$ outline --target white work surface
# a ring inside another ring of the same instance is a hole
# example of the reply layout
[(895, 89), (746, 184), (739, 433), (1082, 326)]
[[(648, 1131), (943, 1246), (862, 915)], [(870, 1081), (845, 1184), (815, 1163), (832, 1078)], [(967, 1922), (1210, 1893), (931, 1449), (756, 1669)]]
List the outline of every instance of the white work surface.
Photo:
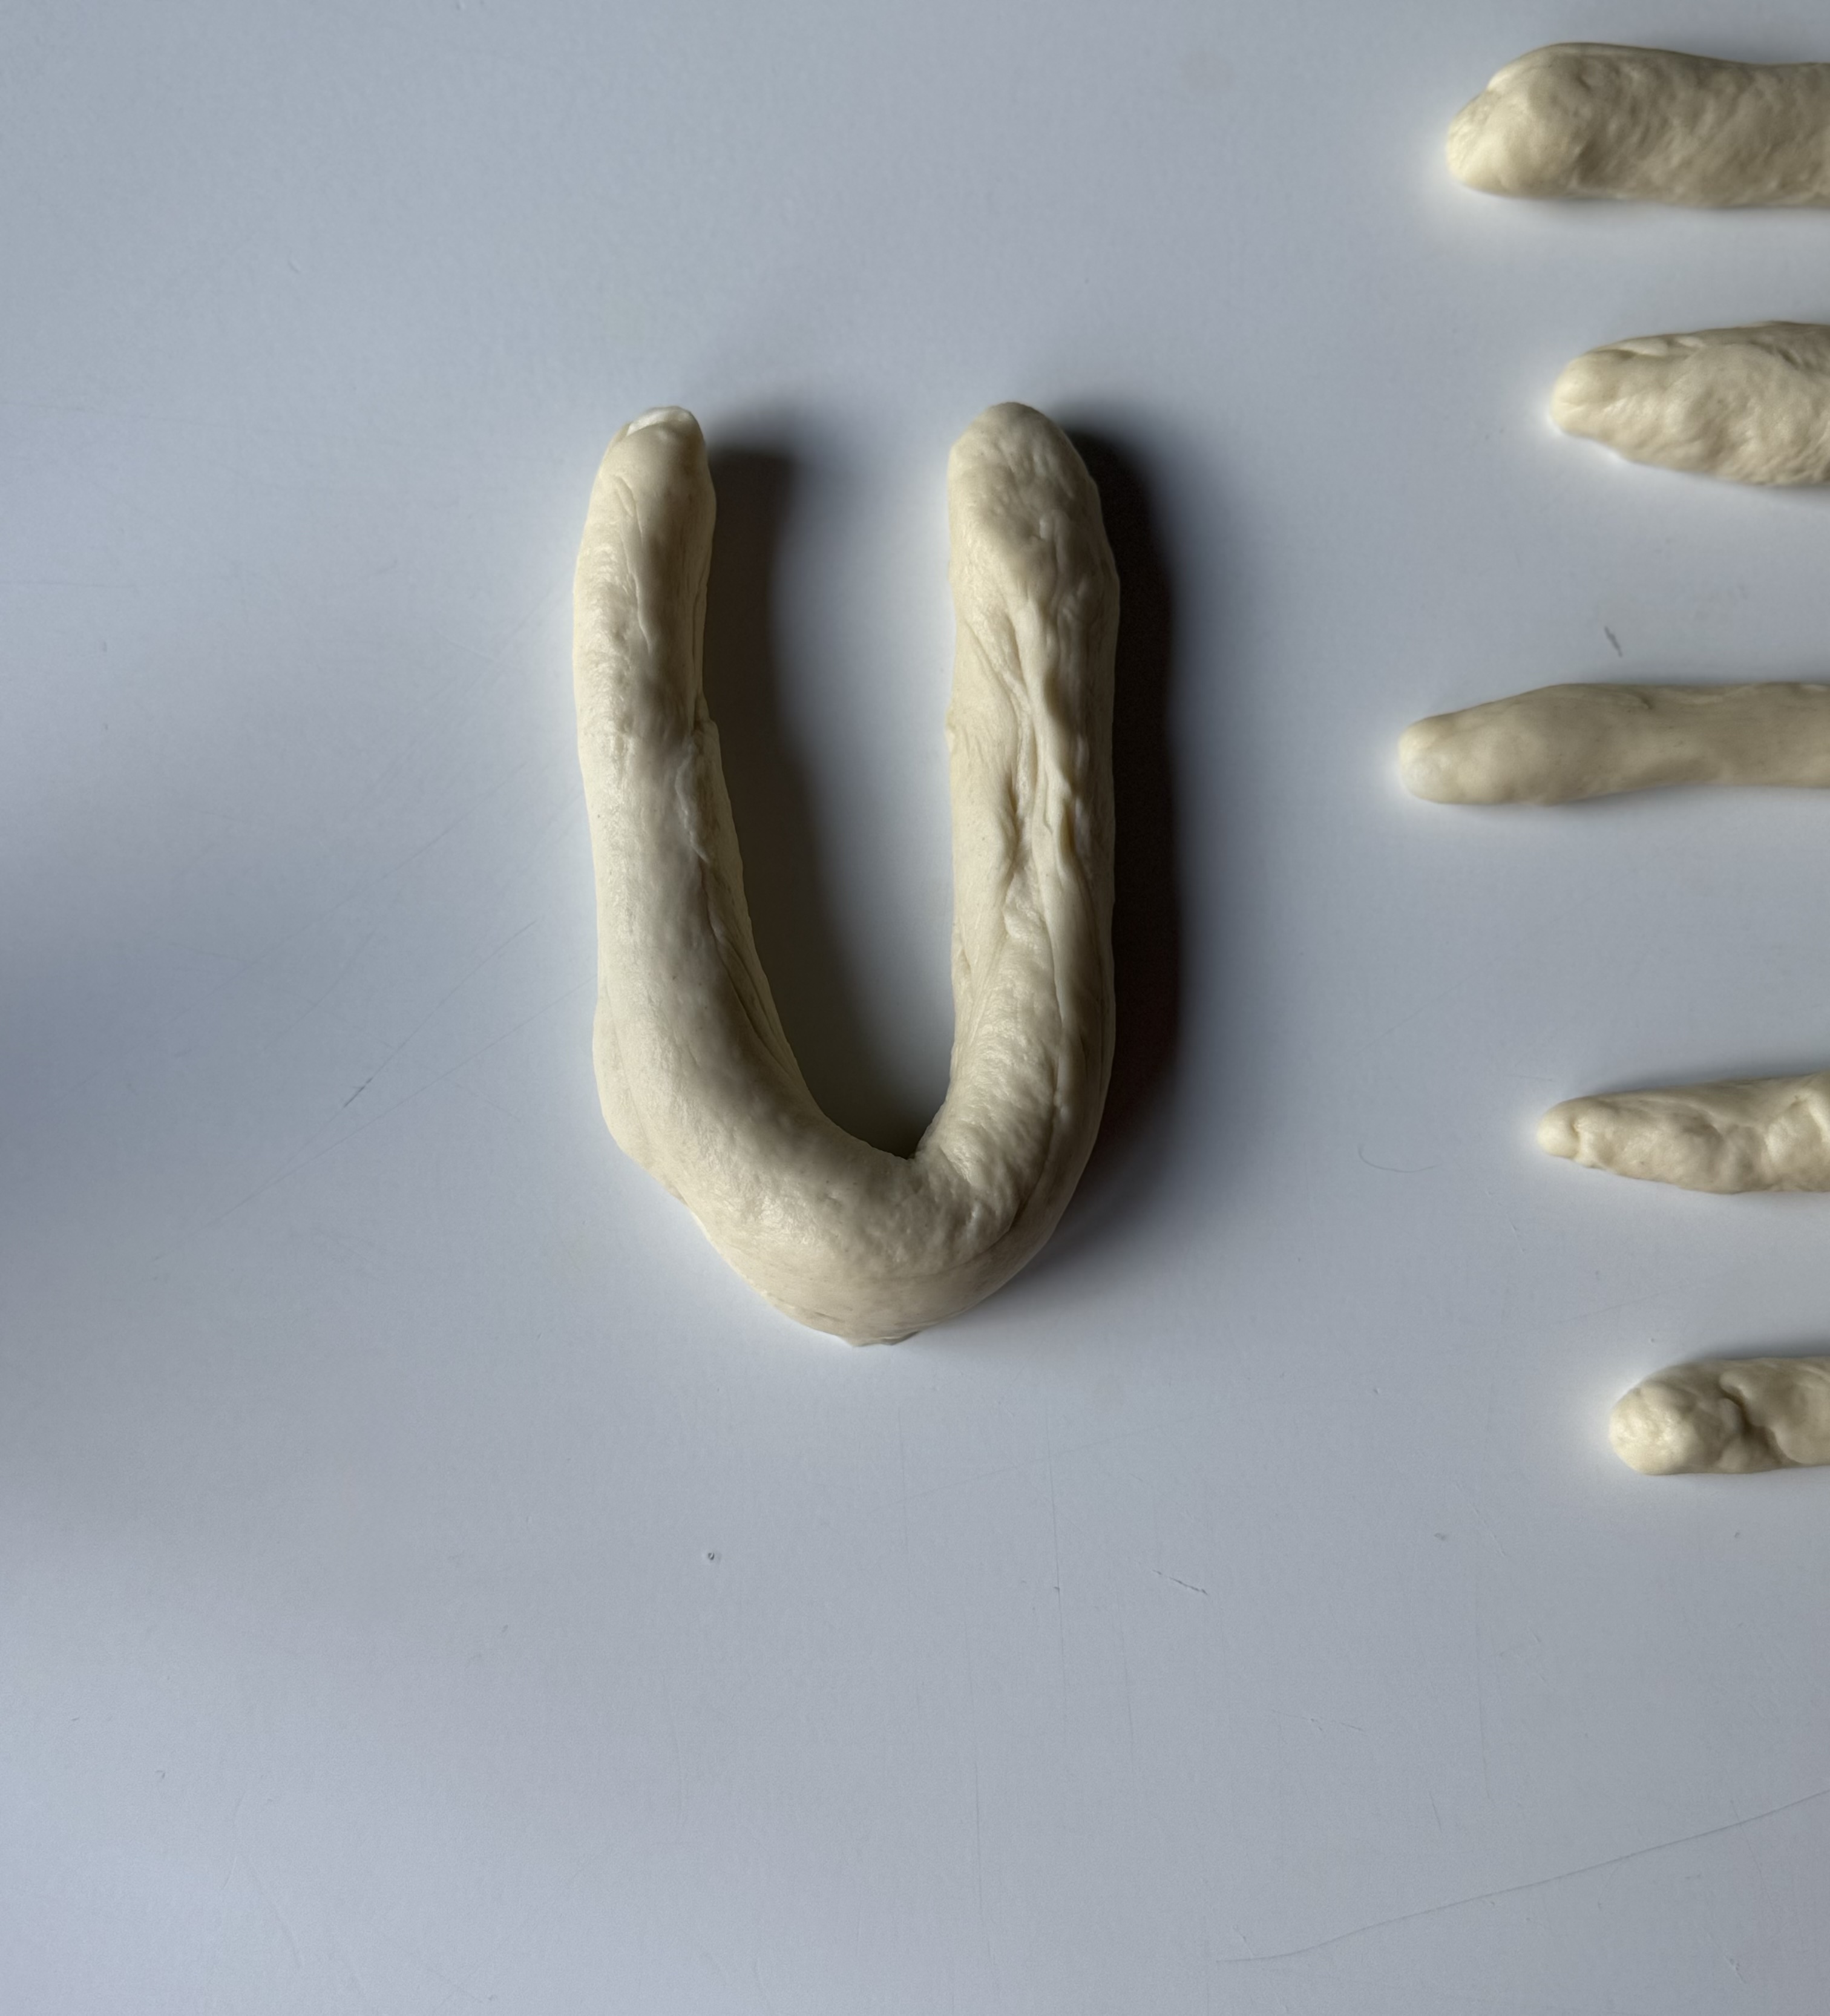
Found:
[[(1550, 428), (1545, 395), (1565, 360), (1621, 335), (1830, 313), (1830, 216), (1505, 203), (1456, 187), (1440, 160), (1447, 121), (1505, 59), (1577, 35), (1767, 58), (1830, 55), (1821, 6), (1706, 4), (739, 4), (110, 5), (16, 16), (5, 70), (0, 741), (0, 2008), (44, 2016), (1387, 2016), (1820, 2012), (1830, 1968), (1830, 1474), (1645, 1481), (1609, 1453), (1606, 1410), (1636, 1378), (1699, 1352), (1830, 1348), (1830, 1199), (1704, 1198), (1577, 1170), (1535, 1149), (1538, 1112), (1575, 1093), (1830, 1060), (1830, 797), (1688, 791), (1550, 811), (1433, 808), (1400, 791), (1393, 744), (1415, 716), (1560, 679), (1825, 676), (1830, 498), (1752, 492), (1630, 466)], [(944, 1089), (949, 1039), (944, 459), (980, 407), (1020, 398), (1082, 439), (1120, 556), (1120, 1056), (1110, 1122), (1079, 1198), (1037, 1264), (969, 1318), (896, 1348), (856, 1351), (777, 1317), (604, 1131), (590, 1074), (593, 898), (570, 714), (570, 574), (592, 472), (614, 427), (658, 401), (701, 416), (721, 490), (709, 667), (764, 957), (810, 1082), (836, 1118), (889, 1146), (911, 1143)]]

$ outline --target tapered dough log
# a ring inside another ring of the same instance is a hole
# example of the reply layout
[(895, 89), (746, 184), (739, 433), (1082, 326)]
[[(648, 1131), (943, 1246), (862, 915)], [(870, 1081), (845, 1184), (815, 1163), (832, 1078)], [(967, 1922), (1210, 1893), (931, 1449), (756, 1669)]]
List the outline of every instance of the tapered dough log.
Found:
[(799, 1321), (858, 1342), (892, 1341), (965, 1312), (1015, 1274), (1054, 1229), (1093, 1145), (1109, 1078), (1115, 1024), (1109, 934), (1113, 833), (1110, 736), (1118, 586), (1093, 484), (1070, 442), (1043, 415), (1014, 403), (989, 409), (954, 446), (947, 477), (957, 651), (947, 729), (953, 813), (955, 1039), (947, 1096), (912, 1157), (884, 1153), (843, 1132), (818, 1109), (791, 1053), (754, 947), (734, 825), (700, 671), (714, 502), (699, 427), (678, 408), (647, 412), (617, 434), (597, 475), (581, 549), (575, 588), (575, 677), (581, 757), (592, 836), (600, 942), (594, 1057), (604, 1114), (618, 1143), (686, 1204), (723, 1256), (764, 1297)]
[(1777, 321), (1743, 327), (1629, 339), (1588, 351), (1566, 367), (1552, 391), (1551, 417), (1565, 431), (1602, 442), (1630, 460), (1749, 484), (1767, 485), (1821, 484), (1830, 481), (1830, 327)]
[(1447, 149), (1450, 168), (1462, 182), (1486, 192), (1520, 196), (1620, 198), (1702, 207), (1830, 205), (1830, 63), (1745, 64), (1656, 49), (1569, 42), (1541, 48), (1505, 66), (1451, 123)]
[(1599, 683), (1555, 685), (1419, 721), (1407, 729), (1400, 743), (1400, 773), (1411, 792), (1438, 803), (1555, 803), (1661, 786), (1702, 783), (1830, 788), (1830, 685), (1774, 682), (1700, 688)]
[(1613, 1407), (1609, 1422), (1609, 1442), (1623, 1461), (1645, 1474), (1738, 1474), (1830, 1463), (1830, 1357), (1704, 1361), (1668, 1368), (1630, 1389)]
[(1616, 1174), (1717, 1193), (1830, 1191), (1830, 1069), (1796, 1077), (1716, 1082), (1656, 1090), (1584, 1096), (1563, 1102), (1546, 1114), (1538, 1126), (1538, 1143), (1548, 1153)]

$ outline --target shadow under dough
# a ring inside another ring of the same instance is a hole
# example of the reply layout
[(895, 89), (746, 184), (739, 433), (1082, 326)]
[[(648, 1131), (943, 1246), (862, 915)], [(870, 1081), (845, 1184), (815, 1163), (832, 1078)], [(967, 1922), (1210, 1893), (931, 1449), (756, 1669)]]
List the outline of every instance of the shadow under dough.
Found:
[(1120, 581), (1120, 614), (1116, 654), (1113, 752), (1116, 826), (1115, 898), (1113, 930), (1116, 1016), (1114, 1061), (1104, 1118), (1081, 1188), (1096, 1193), (1148, 1122), (1167, 1089), (1180, 1048), (1183, 990), (1183, 909), (1177, 853), (1177, 809), (1168, 716), (1177, 640), (1173, 577), (1140, 459), (1108, 434), (1070, 428), (1070, 436), (1098, 489), (1103, 521)]

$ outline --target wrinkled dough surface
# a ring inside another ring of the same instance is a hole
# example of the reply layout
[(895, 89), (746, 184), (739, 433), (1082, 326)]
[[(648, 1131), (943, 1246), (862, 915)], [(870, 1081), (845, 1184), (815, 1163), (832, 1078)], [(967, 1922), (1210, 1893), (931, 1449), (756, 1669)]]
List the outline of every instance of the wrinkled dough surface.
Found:
[(1796, 1077), (1724, 1081), (1642, 1092), (1591, 1096), (1562, 1102), (1545, 1114), (1538, 1128), (1538, 1143), (1548, 1152), (1588, 1167), (1696, 1190), (1720, 1193), (1830, 1190), (1830, 1069)]
[(1463, 182), (1485, 192), (1521, 196), (1621, 198), (1704, 207), (1830, 204), (1830, 63), (1744, 64), (1657, 49), (1569, 42), (1541, 48), (1505, 66), (1452, 122), (1446, 147), (1450, 169)]
[(1690, 688), (1609, 683), (1555, 685), (1426, 718), (1407, 729), (1399, 745), (1400, 775), (1413, 794), (1440, 803), (1556, 803), (1656, 787), (1702, 783), (1830, 788), (1830, 686), (1800, 682)]
[(1551, 417), (1566, 432), (1600, 441), (1630, 460), (1749, 484), (1774, 485), (1819, 484), (1830, 481), (1830, 327), (1787, 322), (1770, 322), (1744, 327), (1633, 338), (1590, 351), (1565, 368), (1552, 391)]
[(702, 637), (715, 505), (701, 434), (691, 414), (671, 408), (643, 414), (612, 441), (594, 487), (576, 575), (574, 667), (579, 738), (597, 881), (599, 961), (594, 1055), (604, 1115), (619, 1143), (686, 1204), (720, 1252), (763, 1295), (800, 1322), (860, 1342), (890, 1341), (964, 1312), (1010, 1278), (1044, 1241), (1068, 1201), (1094, 1141), (1110, 1069), (1114, 1021), (1109, 933), (1113, 833), (1110, 736), (1118, 587), (1092, 482), (1065, 435), (1026, 406), (992, 407), (960, 437), (949, 461), (950, 573), (958, 626), (947, 734), (953, 813), (955, 1039), (947, 1096), (912, 1157), (888, 1154), (844, 1133), (818, 1109), (793, 1058), (755, 949), (716, 732), (702, 693)]
[(1630, 1389), (1613, 1407), (1609, 1424), (1609, 1442), (1623, 1461), (1645, 1474), (1738, 1474), (1830, 1463), (1830, 1357), (1705, 1361), (1669, 1368)]

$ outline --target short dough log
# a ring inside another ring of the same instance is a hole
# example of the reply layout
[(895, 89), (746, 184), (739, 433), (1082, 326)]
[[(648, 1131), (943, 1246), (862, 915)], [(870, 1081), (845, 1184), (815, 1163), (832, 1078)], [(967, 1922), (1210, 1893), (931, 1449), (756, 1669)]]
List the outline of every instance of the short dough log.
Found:
[(1400, 772), (1408, 788), (1419, 797), (1441, 803), (1556, 803), (1661, 786), (1702, 783), (1830, 788), (1830, 685), (1776, 682), (1695, 688), (1606, 683), (1555, 685), (1422, 720), (1407, 729), (1400, 743)]
[(1810, 1358), (1706, 1361), (1668, 1368), (1634, 1388), (1614, 1406), (1609, 1424), (1609, 1442), (1623, 1461), (1645, 1474), (1738, 1474), (1830, 1463), (1830, 1358)]
[(1450, 168), (1462, 182), (1486, 192), (1520, 196), (1622, 198), (1702, 207), (1830, 205), (1830, 63), (1762, 65), (1720, 61), (1678, 52), (1602, 44), (1566, 43), (1539, 49), (1505, 67), (1451, 123), (1447, 149)]
[(1810, 324), (1770, 322), (1743, 327), (1632, 338), (1588, 351), (1565, 368), (1552, 391), (1551, 417), (1566, 432), (1598, 441), (1630, 460), (1756, 485), (1799, 485), (1830, 483), (1830, 328)]
[(1538, 1143), (1550, 1154), (1616, 1174), (1717, 1193), (1830, 1191), (1830, 1070), (1795, 1077), (1724, 1081), (1642, 1092), (1591, 1096), (1565, 1101), (1546, 1113), (1538, 1128)]
[(1008, 404), (983, 413), (953, 448), (947, 481), (958, 650), (947, 724), (954, 824), (955, 1035), (947, 1097), (912, 1157), (890, 1155), (845, 1134), (818, 1109), (792, 1054), (755, 950), (717, 743), (701, 688), (701, 644), (715, 506), (699, 427), (677, 408), (647, 412), (615, 437), (596, 478), (579, 558), (575, 591), (575, 680), (581, 757), (592, 836), (600, 945), (594, 1057), (604, 1114), (618, 1142), (687, 1204), (721, 1253), (764, 1297), (800, 1322), (859, 1342), (890, 1341), (963, 1312), (1009, 1279), (1046, 1240), (1073, 1191), (1095, 1137), (1113, 1052), (1111, 713), (1118, 587), (1092, 482), (1066, 437), (1039, 412)]

